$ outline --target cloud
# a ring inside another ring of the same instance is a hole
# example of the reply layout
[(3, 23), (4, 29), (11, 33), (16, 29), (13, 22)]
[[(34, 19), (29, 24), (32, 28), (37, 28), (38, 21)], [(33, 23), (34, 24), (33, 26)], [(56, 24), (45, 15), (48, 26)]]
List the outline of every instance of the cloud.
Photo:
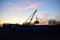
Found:
[(32, 9), (42, 6), (42, 3), (39, 3), (39, 2), (27, 4), (26, 6), (21, 6), (17, 4), (9, 2), (8, 3), (8, 7), (9, 5), (11, 6), (7, 8), (9, 9), (8, 10), (14, 11), (25, 10)]
[(18, 4), (10, 2), (7, 2), (7, 5), (13, 6), (17, 6)]
[[(37, 8), (42, 6), (43, 4), (44, 3), (36, 0), (14, 0), (16, 1), (13, 0), (14, 2), (11, 2), (12, 0), (7, 3), (7, 6), (8, 4), (7, 10), (11, 11), (15, 11), (26, 10)], [(17, 2), (18, 2), (18, 3), (17, 4)]]
[(33, 3), (31, 4), (26, 6), (26, 9), (31, 9), (36, 8), (42, 5), (42, 3)]

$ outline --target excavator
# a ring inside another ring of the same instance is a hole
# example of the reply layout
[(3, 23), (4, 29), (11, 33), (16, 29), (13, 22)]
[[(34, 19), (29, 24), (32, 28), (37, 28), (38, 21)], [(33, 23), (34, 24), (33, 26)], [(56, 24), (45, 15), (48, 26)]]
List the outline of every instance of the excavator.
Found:
[[(36, 16), (36, 19), (33, 24), (31, 23), (37, 11), (37, 8), (34, 12), (23, 24), (23, 25), (35, 25), (35, 24), (39, 24), (39, 22), (37, 16)], [(29, 22), (27, 22), (29, 20)], [(29, 20), (30, 19), (30, 20)]]

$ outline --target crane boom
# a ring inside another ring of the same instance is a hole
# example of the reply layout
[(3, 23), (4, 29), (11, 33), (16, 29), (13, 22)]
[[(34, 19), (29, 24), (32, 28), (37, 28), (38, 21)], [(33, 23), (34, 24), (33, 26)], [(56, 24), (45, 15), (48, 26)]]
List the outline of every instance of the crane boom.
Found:
[(30, 18), (31, 18), (29, 22), (29, 24), (30, 24), (34, 16), (37, 11), (37, 8), (32, 15), (23, 23), (26, 23), (29, 19)]
[(34, 16), (37, 11), (36, 9), (35, 12), (33, 14), (31, 19), (30, 20), (30, 24)]

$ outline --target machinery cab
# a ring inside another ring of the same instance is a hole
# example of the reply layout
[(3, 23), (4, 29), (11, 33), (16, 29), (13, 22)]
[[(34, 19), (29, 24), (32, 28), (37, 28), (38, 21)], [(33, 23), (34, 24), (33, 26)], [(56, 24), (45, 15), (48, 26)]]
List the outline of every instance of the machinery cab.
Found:
[(39, 24), (39, 22), (37, 16), (36, 17), (36, 22), (35, 20), (34, 24)]
[(39, 21), (35, 21), (34, 24), (39, 24)]
[(29, 25), (31, 23), (29, 22), (25, 22), (27, 23), (23, 23), (23, 25)]

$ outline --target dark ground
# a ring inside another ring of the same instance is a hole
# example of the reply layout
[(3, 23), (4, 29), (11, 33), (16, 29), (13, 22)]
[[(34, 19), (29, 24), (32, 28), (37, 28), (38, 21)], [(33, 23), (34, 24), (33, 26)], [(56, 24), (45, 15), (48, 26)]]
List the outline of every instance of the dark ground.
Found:
[[(34, 28), (30, 26), (31, 28), (33, 28), (33, 29), (29, 29), (29, 28), (27, 29), (28, 26), (27, 27), (26, 26), (21, 28), (26, 28), (22, 30), (19, 29), (17, 30), (17, 29), (12, 29), (10, 30), (9, 29), (8, 30), (4, 28), (4, 29), (0, 29), (0, 40), (60, 40), (60, 27), (59, 26), (56, 26), (56, 27), (54, 26), (47, 27), (47, 26), (40, 26), (35, 28), (35, 25)], [(41, 27), (44, 27), (44, 28), (41, 28)], [(41, 29), (38, 29), (38, 28), (41, 28)], [(47, 29), (45, 27), (47, 27)], [(35, 29), (34, 28), (35, 28)], [(37, 28), (37, 29), (36, 28)], [(45, 29), (44, 28), (45, 28)], [(2, 31), (1, 31), (2, 30)]]

